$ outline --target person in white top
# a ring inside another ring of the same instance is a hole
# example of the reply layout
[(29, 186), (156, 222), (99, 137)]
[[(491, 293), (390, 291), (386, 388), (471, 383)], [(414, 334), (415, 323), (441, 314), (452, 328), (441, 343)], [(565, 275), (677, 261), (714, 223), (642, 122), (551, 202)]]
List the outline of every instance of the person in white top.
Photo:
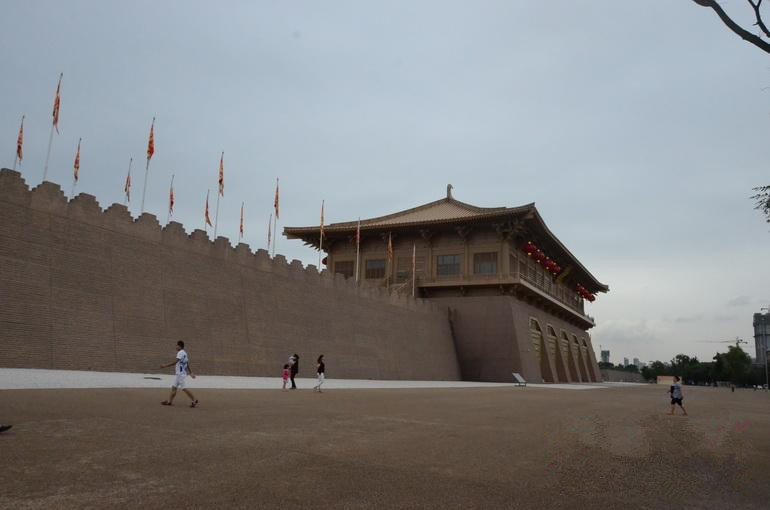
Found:
[(188, 374), (194, 379), (195, 377), (191, 369), (188, 356), (184, 348), (184, 342), (180, 340), (177, 343), (176, 349), (177, 349), (176, 359), (172, 362), (167, 364), (161, 365), (161, 369), (175, 365), (175, 381), (171, 389), (171, 393), (169, 399), (160, 403), (163, 405), (172, 405), (178, 388), (185, 392), (191, 401), (190, 407), (196, 407), (199, 402), (186, 387), (186, 378)]

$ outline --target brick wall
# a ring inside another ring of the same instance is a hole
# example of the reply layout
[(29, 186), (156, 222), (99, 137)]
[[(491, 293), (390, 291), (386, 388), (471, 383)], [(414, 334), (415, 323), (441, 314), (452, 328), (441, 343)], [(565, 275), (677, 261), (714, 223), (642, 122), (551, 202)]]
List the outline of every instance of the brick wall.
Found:
[(46, 182), (30, 190), (17, 171), (0, 170), (0, 367), (14, 367), (145, 372), (173, 359), (175, 341), (184, 339), (195, 371), (206, 374), (277, 376), (291, 352), (300, 354), (300, 375), (312, 376), (318, 354), (324, 353), (330, 378), (459, 379), (460, 373), (445, 309), (430, 302), (387, 294), (383, 289), (363, 286), (294, 261), (288, 263), (280, 254), (272, 260), (264, 249), (253, 253), (245, 243), (232, 248), (225, 237), (212, 242), (201, 229), (188, 235), (181, 224), (173, 222), (162, 228), (151, 213), (133, 219), (125, 206), (114, 204), (103, 211), (93, 196), (81, 194), (68, 202), (58, 185)]

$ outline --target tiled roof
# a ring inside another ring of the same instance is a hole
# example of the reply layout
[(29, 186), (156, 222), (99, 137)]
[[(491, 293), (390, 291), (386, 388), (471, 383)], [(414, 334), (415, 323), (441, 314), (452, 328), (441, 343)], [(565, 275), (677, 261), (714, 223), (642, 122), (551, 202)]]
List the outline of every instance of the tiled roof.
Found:
[[(459, 221), (471, 221), (482, 219), (511, 216), (528, 219), (535, 222), (558, 247), (595, 285), (595, 287), (606, 292), (609, 288), (597, 280), (569, 251), (548, 228), (532, 203), (516, 207), (482, 208), (458, 201), (451, 197), (447, 197), (417, 207), (391, 214), (359, 221), (363, 232), (395, 228), (412, 228), (423, 225), (432, 226)], [(303, 227), (284, 227), (284, 235), (290, 239), (303, 239), (306, 243), (317, 247), (320, 225)], [(334, 233), (344, 235), (354, 235), (358, 221), (327, 224), (324, 229), (327, 235)]]
[[(507, 213), (520, 212), (528, 209), (532, 204), (517, 208), (508, 208), (504, 207), (488, 208), (477, 207), (451, 198), (444, 198), (414, 208), (383, 216), (361, 220), (361, 229), (368, 229), (380, 227), (401, 226), (420, 224), (433, 224), (457, 220), (480, 218)], [(357, 221), (333, 223), (326, 226), (325, 231), (336, 231), (354, 229), (357, 225)], [(317, 232), (320, 226), (312, 226), (308, 227), (286, 227), (285, 232), (291, 239), (296, 234), (310, 231)]]

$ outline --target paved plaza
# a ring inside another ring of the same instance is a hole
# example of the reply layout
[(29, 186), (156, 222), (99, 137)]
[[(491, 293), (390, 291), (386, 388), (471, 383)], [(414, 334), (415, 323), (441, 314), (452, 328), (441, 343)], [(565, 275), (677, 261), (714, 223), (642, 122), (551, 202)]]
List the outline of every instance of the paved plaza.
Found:
[[(513, 508), (530, 509), (767, 508), (770, 492), (766, 474), (770, 465), (770, 393), (685, 386), (685, 402), (691, 416), (667, 416), (666, 388), (653, 385), (606, 385), (587, 391), (493, 385), (469, 387), (329, 389), (320, 395), (308, 390), (207, 389), (200, 378), (190, 384), (201, 406), (191, 410), (182, 394), (172, 408), (158, 405), (168, 395), (165, 388), (16, 389), (0, 391), (0, 422), (13, 422), (14, 428), (0, 436), (3, 468), (0, 472), (0, 508)], [(168, 385), (138, 374), (137, 381)], [(0, 381), (7, 384), (7, 370)]]

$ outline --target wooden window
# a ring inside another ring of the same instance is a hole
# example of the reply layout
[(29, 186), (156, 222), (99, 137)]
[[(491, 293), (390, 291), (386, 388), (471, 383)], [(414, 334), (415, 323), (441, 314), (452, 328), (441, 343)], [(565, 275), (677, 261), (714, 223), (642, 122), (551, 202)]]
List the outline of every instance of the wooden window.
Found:
[(474, 274), (497, 274), (497, 252), (487, 252), (485, 253), (475, 253), (473, 256)]
[[(397, 261), (396, 278), (397, 281), (402, 282), (412, 278), (412, 256), (407, 256), (405, 257), (398, 257)], [(425, 256), (415, 256), (415, 272), (418, 277), (424, 273), (425, 265)]]
[(436, 272), (437, 276), (444, 276), (459, 275), (460, 273), (461, 256), (458, 253), (453, 255), (441, 255), (437, 256)]
[(385, 259), (371, 259), (367, 260), (366, 259), (365, 276), (366, 279), (380, 279), (385, 277), (386, 261)]
[(341, 274), (347, 278), (353, 277), (354, 273), (354, 261), (334, 261), (334, 272)]

